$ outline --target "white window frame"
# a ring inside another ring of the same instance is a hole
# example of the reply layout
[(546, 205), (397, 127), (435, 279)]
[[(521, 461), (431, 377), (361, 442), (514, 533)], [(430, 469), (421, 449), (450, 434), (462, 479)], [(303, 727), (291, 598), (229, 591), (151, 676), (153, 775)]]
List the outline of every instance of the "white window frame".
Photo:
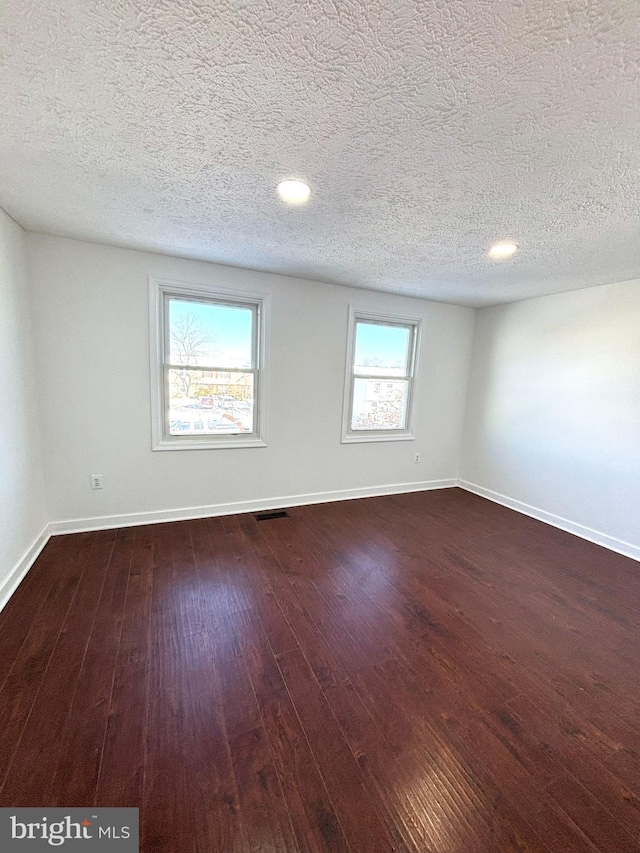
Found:
[[(349, 306), (349, 312), (346, 367), (343, 406), (342, 429), (342, 443), (354, 443), (407, 440), (416, 440), (412, 431), (416, 392), (415, 385), (420, 350), (422, 322), (420, 318), (411, 318), (385, 314), (362, 310)], [(409, 327), (410, 331), (408, 361), (408, 374), (404, 376), (355, 374), (354, 367), (356, 340), (356, 327), (358, 322), (392, 326)], [(354, 382), (356, 378), (363, 379), (371, 379), (381, 382), (396, 380), (408, 380), (408, 391), (407, 395), (405, 429), (401, 430), (376, 429), (372, 430), (351, 430), (353, 402)]]
[[(266, 355), (269, 295), (224, 289), (211, 284), (195, 283), (149, 276), (149, 325), (151, 404), (152, 450), (157, 451), (261, 447), (265, 446)], [(168, 313), (165, 309), (167, 297), (217, 302), (231, 306), (251, 307), (255, 310), (254, 349), (254, 366), (251, 370), (254, 376), (255, 432), (232, 435), (169, 435), (169, 406), (166, 377), (168, 369), (169, 342)]]

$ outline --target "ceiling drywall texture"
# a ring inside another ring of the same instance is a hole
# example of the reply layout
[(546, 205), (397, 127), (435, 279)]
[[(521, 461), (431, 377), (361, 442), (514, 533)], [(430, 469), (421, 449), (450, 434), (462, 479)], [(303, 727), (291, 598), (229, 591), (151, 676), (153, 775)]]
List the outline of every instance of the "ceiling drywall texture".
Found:
[[(640, 273), (640, 5), (637, 0), (522, 0), (135, 0), (4, 0), (0, 14), (0, 89), (3, 117), (0, 127), (0, 205), (29, 229), (478, 306), (638, 277)], [(304, 177), (314, 190), (307, 208), (287, 209), (274, 193), (276, 182), (287, 177)], [(515, 238), (523, 247), (515, 259), (499, 264), (486, 258), (485, 249), (496, 238)]]

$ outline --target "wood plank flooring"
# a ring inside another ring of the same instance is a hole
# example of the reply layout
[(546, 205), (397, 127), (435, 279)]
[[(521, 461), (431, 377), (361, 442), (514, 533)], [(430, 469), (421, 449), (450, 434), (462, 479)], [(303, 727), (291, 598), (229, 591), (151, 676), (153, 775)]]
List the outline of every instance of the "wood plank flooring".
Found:
[(499, 853), (503, 851), (640, 852), (640, 564), (457, 489), (292, 508), (289, 518), (258, 522), (250, 514), (52, 538), (0, 618), (0, 806), (138, 806), (144, 853), (218, 853), (272, 851)]

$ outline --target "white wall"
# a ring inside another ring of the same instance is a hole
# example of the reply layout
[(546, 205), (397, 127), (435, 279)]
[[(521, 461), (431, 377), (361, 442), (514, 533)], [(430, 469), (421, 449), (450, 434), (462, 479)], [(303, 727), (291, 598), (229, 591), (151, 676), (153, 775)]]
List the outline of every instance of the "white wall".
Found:
[[(51, 519), (58, 530), (147, 520), (300, 501), (423, 487), (460, 477), (482, 493), (635, 556), (640, 556), (640, 282), (615, 284), (474, 311), (470, 309), (35, 234), (26, 235), (37, 347), (37, 384), (32, 381), (29, 360), (29, 321), (24, 289), (24, 232), (6, 217), (1, 222), (2, 363), (16, 366), (1, 373), (2, 399), (10, 401), (11, 421), (2, 421), (3, 477), (0, 500), (6, 523), (0, 536), (2, 567), (12, 566), (46, 522), (35, 410), (38, 403), (44, 423), (44, 461)], [(151, 449), (147, 320), (149, 274), (272, 294), (266, 448), (152, 453)], [(341, 445), (340, 432), (348, 304), (363, 309), (423, 317), (424, 328), (416, 404), (415, 442)], [(89, 490), (89, 473), (105, 473), (105, 491)], [(413, 464), (414, 452), (422, 452), (422, 463)]]
[[(254, 506), (276, 505), (308, 496), (346, 492), (365, 494), (380, 487), (412, 488), (433, 481), (457, 479), (474, 315), (472, 309), (329, 285), (31, 233), (29, 252), (38, 345), (39, 383), (45, 428), (45, 462), (52, 521), (130, 516), (193, 507), (207, 507), (255, 501)], [(165, 452), (151, 452), (148, 344), (148, 274), (266, 293), (272, 296), (268, 375), (267, 447)], [(348, 310), (349, 302), (361, 308), (424, 318), (415, 420), (416, 441), (342, 445), (340, 441)], [(105, 473), (105, 491), (89, 490), (89, 473)], [(76, 529), (88, 523), (72, 523), (54, 529)], [(416, 450), (423, 454), (420, 465), (412, 462)]]
[(0, 608), (43, 541), (41, 536), (47, 520), (40, 437), (37, 408), (39, 389), (33, 370), (32, 335), (26, 272), (25, 247), (26, 234), (12, 219), (0, 209), (0, 399), (2, 407), (0, 419)]
[(517, 302), (478, 311), (468, 401), (461, 477), (466, 481), (591, 530), (575, 528), (580, 533), (640, 558), (640, 280)]

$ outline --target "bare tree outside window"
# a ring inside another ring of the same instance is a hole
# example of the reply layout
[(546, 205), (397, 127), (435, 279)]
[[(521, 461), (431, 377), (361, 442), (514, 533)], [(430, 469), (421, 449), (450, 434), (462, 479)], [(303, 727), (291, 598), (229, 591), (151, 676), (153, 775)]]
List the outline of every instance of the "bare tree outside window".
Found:
[[(207, 332), (197, 317), (191, 312), (176, 319), (172, 324), (171, 332), (172, 346), (172, 359), (175, 355), (177, 363), (187, 366), (197, 366), (199, 357), (205, 353), (207, 345), (213, 344), (215, 340), (213, 336)], [(190, 397), (192, 382), (194, 375), (189, 369), (174, 373), (182, 386), (183, 396)]]

